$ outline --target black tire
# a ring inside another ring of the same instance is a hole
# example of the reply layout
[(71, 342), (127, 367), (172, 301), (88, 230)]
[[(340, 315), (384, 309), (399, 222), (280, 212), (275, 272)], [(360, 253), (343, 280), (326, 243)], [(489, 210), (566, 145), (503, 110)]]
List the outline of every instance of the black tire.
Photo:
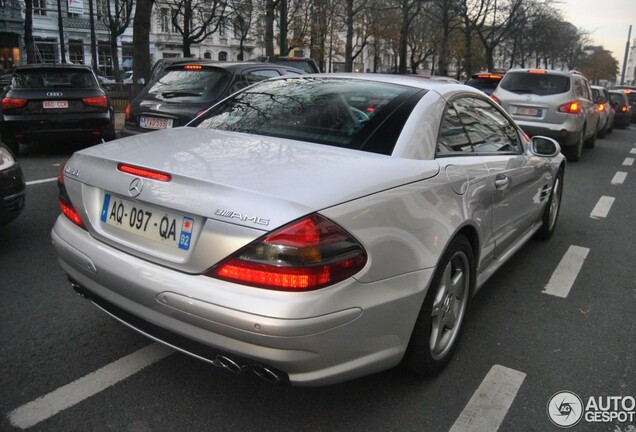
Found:
[(595, 131), (590, 138), (586, 141), (585, 142), (585, 147), (591, 149), (595, 147), (597, 136), (598, 124), (595, 129)]
[(474, 290), (475, 278), (475, 269), (474, 256), (471, 244), (465, 236), (460, 234), (453, 239), (441, 258), (430, 285), (415, 325), (403, 362), (406, 368), (418, 375), (425, 376), (436, 374), (449, 362), (458, 344), (468, 308), (469, 299)]
[(561, 205), (561, 201), (563, 188), (563, 169), (560, 169), (557, 174), (553, 184), (551, 193), (542, 216), (542, 227), (537, 231), (536, 236), (541, 239), (546, 240), (552, 237), (554, 233)]
[(582, 155), (583, 147), (584, 129), (580, 131), (576, 144), (572, 146), (563, 146), (563, 153), (566, 157), (568, 161), (574, 162), (579, 161)]
[(605, 138), (605, 135), (606, 137), (608, 127), (607, 124), (605, 126), (597, 131), (597, 137), (600, 138)]

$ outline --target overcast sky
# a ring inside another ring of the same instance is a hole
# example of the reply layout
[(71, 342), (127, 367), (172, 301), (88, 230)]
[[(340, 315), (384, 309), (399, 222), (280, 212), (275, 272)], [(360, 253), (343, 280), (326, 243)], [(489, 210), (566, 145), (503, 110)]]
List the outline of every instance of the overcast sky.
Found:
[(632, 28), (630, 47), (636, 37), (636, 0), (560, 0), (560, 5), (556, 3), (556, 7), (562, 10), (565, 19), (577, 27), (590, 33), (590, 37), (595, 45), (601, 45), (606, 49), (611, 51), (621, 67), (622, 66), (630, 24)]

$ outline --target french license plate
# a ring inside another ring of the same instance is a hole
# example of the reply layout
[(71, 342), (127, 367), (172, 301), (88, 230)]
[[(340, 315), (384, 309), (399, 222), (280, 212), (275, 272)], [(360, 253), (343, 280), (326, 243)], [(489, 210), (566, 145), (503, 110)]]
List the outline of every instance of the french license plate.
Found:
[(541, 115), (541, 110), (536, 108), (520, 107), (516, 107), (516, 114), (519, 115), (527, 116), (538, 117)]
[(101, 222), (148, 239), (163, 243), (184, 250), (189, 250), (194, 221), (192, 217), (166, 212), (144, 204), (135, 203), (109, 194), (105, 194), (101, 215)]
[(64, 109), (68, 108), (69, 105), (67, 100), (54, 100), (50, 101), (43, 101), (43, 108), (46, 109)]
[(144, 128), (153, 129), (162, 129), (171, 128), (174, 120), (170, 119), (158, 118), (154, 117), (140, 116), (140, 127)]

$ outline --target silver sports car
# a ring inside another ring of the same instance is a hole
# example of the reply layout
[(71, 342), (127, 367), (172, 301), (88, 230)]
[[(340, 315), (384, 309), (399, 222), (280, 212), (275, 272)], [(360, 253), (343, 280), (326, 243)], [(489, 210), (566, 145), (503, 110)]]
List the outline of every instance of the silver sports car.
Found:
[(74, 153), (59, 178), (61, 213), (51, 233), (62, 266), (75, 289), (111, 315), (148, 337), (235, 372), (251, 371), (271, 382), (286, 380), (297, 385), (321, 385), (346, 380), (403, 364), (420, 376), (437, 372), (448, 362), (459, 340), (470, 298), (509, 257), (534, 235), (548, 239), (555, 229), (562, 193), (565, 161), (555, 140), (541, 137), (528, 138), (500, 107), (479, 91), (465, 85), (398, 76), (344, 75), (310, 75), (270, 80), (254, 85), (208, 109), (190, 125), (113, 141)]

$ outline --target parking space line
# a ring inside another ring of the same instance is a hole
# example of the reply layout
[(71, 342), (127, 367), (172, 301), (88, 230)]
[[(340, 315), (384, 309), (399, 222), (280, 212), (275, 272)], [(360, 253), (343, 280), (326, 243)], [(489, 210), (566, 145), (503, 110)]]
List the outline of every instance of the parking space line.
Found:
[(630, 154), (636, 154), (636, 148), (633, 148), (630, 150)]
[(614, 197), (602, 196), (597, 203), (590, 215), (591, 219), (598, 219), (607, 217), (615, 199)]
[(492, 432), (497, 431), (514, 400), (526, 376), (525, 373), (499, 365), (494, 365), (472, 396), (468, 403), (451, 428), (449, 432)]
[(548, 284), (544, 288), (543, 293), (563, 298), (567, 297), (580, 270), (589, 252), (590, 249), (572, 245), (565, 254), (549, 280)]
[(626, 178), (627, 174), (626, 172), (620, 172), (620, 171), (616, 173), (611, 182), (611, 184), (623, 184)]
[(632, 166), (634, 163), (635, 158), (628, 158), (630, 157), (626, 158), (625, 159), (623, 163), (624, 166)]
[(154, 343), (82, 377), (12, 411), (8, 417), (13, 426), (23, 429), (29, 428), (86, 399), (100, 392), (134, 374), (174, 352), (175, 351), (159, 343)]
[(52, 177), (54, 178), (49, 178), (45, 179), (30, 181), (25, 182), (27, 186), (32, 185), (40, 184), (45, 183), (52, 182), (57, 180), (57, 177)]

